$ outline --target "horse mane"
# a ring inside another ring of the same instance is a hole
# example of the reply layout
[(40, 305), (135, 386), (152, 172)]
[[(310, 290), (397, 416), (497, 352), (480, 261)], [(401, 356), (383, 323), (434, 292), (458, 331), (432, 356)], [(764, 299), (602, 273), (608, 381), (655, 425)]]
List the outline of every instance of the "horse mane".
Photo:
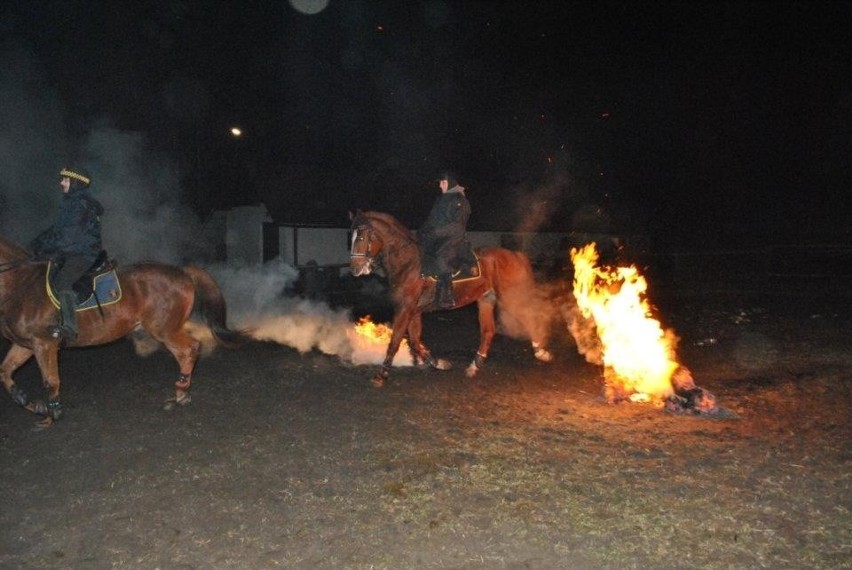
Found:
[(413, 232), (390, 214), (376, 211), (363, 211), (358, 214), (373, 222), (377, 222), (384, 225), (389, 231), (410, 242), (416, 243), (416, 239)]
[(10, 258), (23, 259), (30, 257), (30, 252), (26, 249), (5, 238), (0, 235), (0, 253), (4, 258), (9, 257), (5, 261), (13, 260)]

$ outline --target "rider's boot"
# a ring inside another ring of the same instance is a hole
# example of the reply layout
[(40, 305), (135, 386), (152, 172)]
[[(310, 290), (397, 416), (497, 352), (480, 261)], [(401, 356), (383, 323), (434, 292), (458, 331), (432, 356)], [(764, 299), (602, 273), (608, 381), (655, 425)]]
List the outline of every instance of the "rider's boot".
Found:
[(59, 325), (52, 325), (48, 327), (48, 333), (54, 338), (59, 338), (67, 341), (71, 341), (75, 340), (77, 336), (76, 315), (75, 309), (76, 301), (76, 294), (72, 291), (63, 291), (58, 293), (58, 298), (60, 305), (60, 321)]
[(446, 273), (439, 276), (436, 288), (436, 294), (437, 306), (442, 309), (451, 309), (455, 307), (455, 300), (453, 295), (452, 280), (452, 274)]

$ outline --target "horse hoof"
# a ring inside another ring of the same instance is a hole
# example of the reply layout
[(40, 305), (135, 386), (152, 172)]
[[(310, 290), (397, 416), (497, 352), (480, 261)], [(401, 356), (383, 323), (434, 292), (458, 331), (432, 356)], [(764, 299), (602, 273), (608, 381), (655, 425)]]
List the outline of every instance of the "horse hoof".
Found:
[(163, 408), (165, 411), (169, 411), (173, 410), (177, 406), (184, 406), (188, 405), (191, 401), (191, 397), (189, 394), (185, 394), (179, 398), (171, 398), (166, 401)]
[(384, 380), (381, 376), (377, 375), (371, 381), (373, 387), (376, 388), (382, 388), (384, 385)]
[(550, 362), (553, 360), (553, 356), (551, 352), (543, 348), (539, 348), (534, 351), (535, 358), (543, 362)]
[(28, 407), (29, 399), (25, 391), (18, 386), (17, 385), (13, 385), (9, 392), (10, 395), (13, 401), (23, 407)]
[(41, 431), (47, 429), (53, 426), (55, 422), (54, 418), (50, 416), (46, 416), (46, 417), (39, 421), (35, 425), (35, 431)]
[(437, 358), (434, 364), (434, 368), (438, 370), (450, 370), (452, 367), (452, 363), (445, 359)]
[(34, 414), (42, 416), (50, 417), (48, 410), (47, 404), (41, 400), (36, 400), (28, 403), (24, 406), (24, 408)]
[(471, 378), (475, 377), (479, 371), (479, 367), (473, 362), (471, 362), (471, 364), (466, 368), (465, 373), (466, 377)]

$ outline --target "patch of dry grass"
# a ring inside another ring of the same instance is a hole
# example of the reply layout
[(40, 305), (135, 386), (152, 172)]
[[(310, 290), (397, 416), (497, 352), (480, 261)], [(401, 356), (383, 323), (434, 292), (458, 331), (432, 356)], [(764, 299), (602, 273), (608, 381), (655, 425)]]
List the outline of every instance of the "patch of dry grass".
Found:
[[(445, 438), (395, 439), (382, 443), (374, 459), (385, 466), (382, 510), (388, 518), (422, 536), (437, 533), (476, 538), (498, 529), (507, 544), (522, 542), (559, 554), (560, 550), (581, 555), (595, 567), (618, 568), (670, 567), (719, 569), (737, 567), (764, 568), (791, 567), (840, 568), (849, 563), (852, 528), (849, 509), (850, 476), (842, 468), (828, 469), (817, 461), (806, 467), (796, 463), (799, 451), (751, 440), (740, 432), (748, 426), (718, 422), (688, 424), (694, 433), (666, 417), (638, 430), (635, 420), (613, 421), (604, 426), (581, 421), (587, 432), (578, 432), (572, 421), (528, 424), (516, 408), (516, 419), (483, 416), (468, 438), (455, 438), (449, 446)], [(418, 419), (427, 433), (433, 426), (425, 416)]]

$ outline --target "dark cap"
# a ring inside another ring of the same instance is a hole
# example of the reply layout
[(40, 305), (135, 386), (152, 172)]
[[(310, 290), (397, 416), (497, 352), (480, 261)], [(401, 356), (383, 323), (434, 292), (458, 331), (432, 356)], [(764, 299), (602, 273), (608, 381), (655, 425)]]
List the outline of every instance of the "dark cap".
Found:
[(448, 184), (448, 188), (452, 188), (458, 185), (456, 177), (452, 172), (448, 171), (444, 171), (439, 174), (438, 181), (447, 180)]

